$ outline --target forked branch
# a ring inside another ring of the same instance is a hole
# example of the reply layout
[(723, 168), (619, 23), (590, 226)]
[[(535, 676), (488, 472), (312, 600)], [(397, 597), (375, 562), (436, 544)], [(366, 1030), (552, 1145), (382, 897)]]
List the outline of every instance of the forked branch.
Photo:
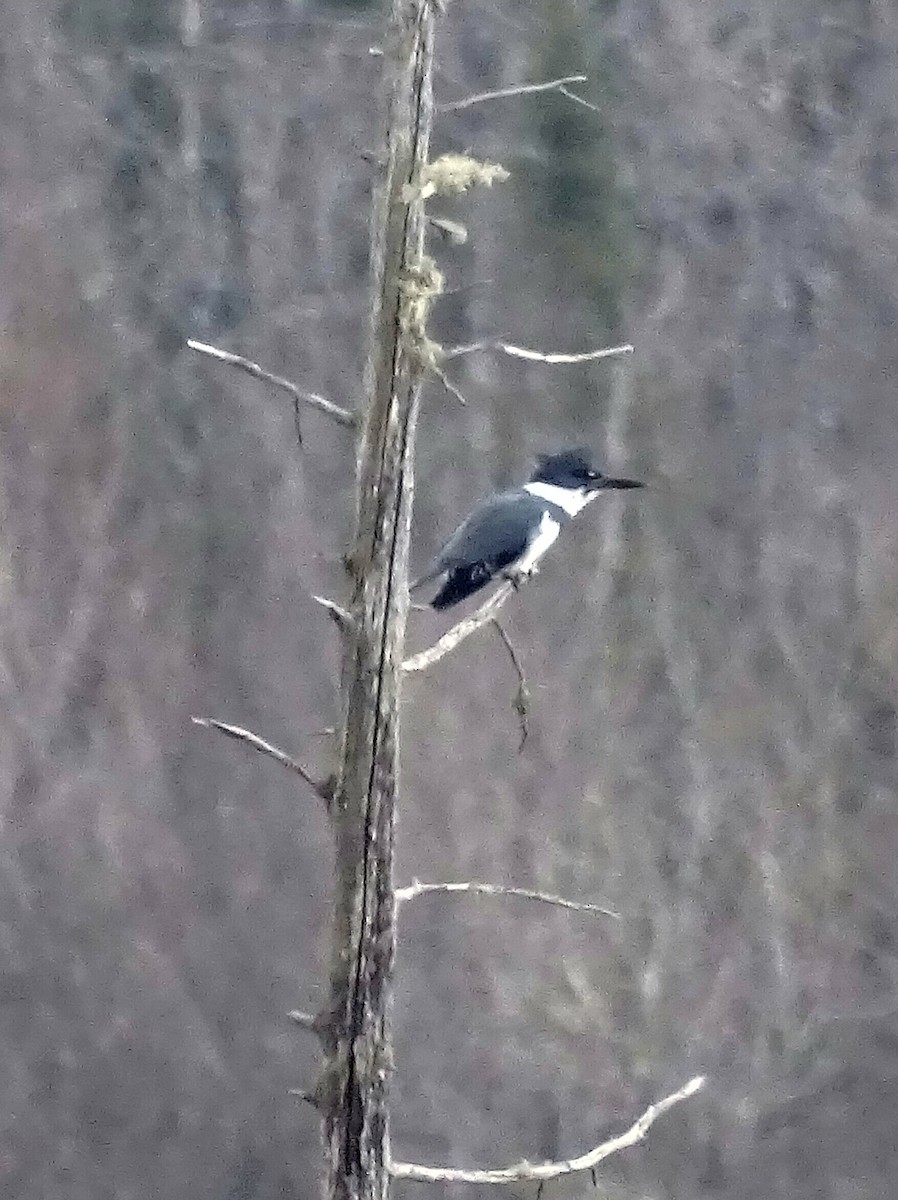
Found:
[(406, 659), (403, 664), (403, 670), (409, 673), (423, 670), (439, 660), (455, 648), (465, 639), (490, 622), (516, 589), (514, 584), (507, 582), (501, 586), (475, 611), (452, 627), (432, 646)]
[(329, 803), (331, 797), (332, 785), (330, 780), (317, 780), (303, 764), (285, 752), (250, 731), (238, 726), (212, 718), (192, 716), (191, 720), (194, 724), (206, 728), (214, 729), (233, 739), (242, 741), (261, 753), (273, 759), (297, 774), (323, 799)]
[(218, 360), (237, 367), (255, 378), (265, 381), (289, 393), (293, 398), (298, 411), (300, 404), (305, 404), (324, 413), (343, 426), (352, 427), (357, 423), (353, 413), (335, 404), (321, 395), (301, 389), (289, 379), (269, 372), (258, 364), (242, 356), (193, 339), (188, 339), (187, 344), (189, 348)]
[(602, 1143), (578, 1158), (532, 1164), (526, 1161), (505, 1168), (487, 1169), (474, 1169), (433, 1167), (392, 1161), (389, 1168), (393, 1178), (411, 1179), (429, 1183), (506, 1184), (528, 1181), (543, 1182), (564, 1176), (593, 1170), (597, 1165), (612, 1155), (640, 1142), (657, 1119), (677, 1104), (701, 1090), (705, 1084), (705, 1078), (698, 1075), (677, 1091), (652, 1105), (623, 1133)]
[[(541, 83), (528, 84), (474, 94), (460, 100), (436, 106), (438, 112), (458, 111), (480, 103), (523, 95), (555, 90), (563, 92), (566, 84), (587, 82), (587, 76), (580, 74), (563, 77)], [(572, 100), (580, 97), (571, 96)]]

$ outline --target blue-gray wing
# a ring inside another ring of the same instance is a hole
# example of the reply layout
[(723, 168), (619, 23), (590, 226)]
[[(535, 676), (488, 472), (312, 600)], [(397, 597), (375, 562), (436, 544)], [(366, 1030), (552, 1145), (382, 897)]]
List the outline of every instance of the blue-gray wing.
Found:
[(520, 490), (499, 494), (478, 506), (449, 539), (434, 559), (425, 575), (424, 580), (430, 580), (442, 573), (448, 573), (463, 567), (482, 566), (493, 573), (518, 560), (527, 549), (538, 527), (544, 506), (541, 501)]

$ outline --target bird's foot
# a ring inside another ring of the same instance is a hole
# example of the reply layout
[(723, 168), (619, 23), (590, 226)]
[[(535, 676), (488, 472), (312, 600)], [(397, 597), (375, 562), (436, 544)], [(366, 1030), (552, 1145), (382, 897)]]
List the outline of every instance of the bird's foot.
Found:
[(535, 565), (527, 569), (515, 568), (509, 569), (503, 572), (504, 579), (512, 585), (515, 590), (519, 590), (522, 584), (530, 578), (538, 573), (538, 569)]

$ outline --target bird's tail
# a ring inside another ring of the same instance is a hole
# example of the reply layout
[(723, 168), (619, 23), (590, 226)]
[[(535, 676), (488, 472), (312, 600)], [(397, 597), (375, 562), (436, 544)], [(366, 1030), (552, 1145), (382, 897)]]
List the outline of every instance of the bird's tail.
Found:
[(409, 591), (414, 592), (425, 586), (434, 580), (441, 574), (443, 569), (438, 562), (432, 562), (424, 573), (409, 584)]
[(453, 606), (484, 588), (493, 579), (493, 573), (484, 563), (478, 563), (449, 571), (445, 582), (430, 603), (435, 610), (441, 610)]

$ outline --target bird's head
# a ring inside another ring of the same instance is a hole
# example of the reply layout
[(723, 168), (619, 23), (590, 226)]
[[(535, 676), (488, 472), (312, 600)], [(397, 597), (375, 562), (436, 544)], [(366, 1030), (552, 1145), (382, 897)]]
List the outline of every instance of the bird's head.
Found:
[(530, 482), (542, 483), (588, 494), (605, 489), (624, 489), (641, 488), (645, 484), (635, 480), (607, 477), (592, 465), (590, 453), (585, 447), (553, 454), (538, 455), (536, 468)]

